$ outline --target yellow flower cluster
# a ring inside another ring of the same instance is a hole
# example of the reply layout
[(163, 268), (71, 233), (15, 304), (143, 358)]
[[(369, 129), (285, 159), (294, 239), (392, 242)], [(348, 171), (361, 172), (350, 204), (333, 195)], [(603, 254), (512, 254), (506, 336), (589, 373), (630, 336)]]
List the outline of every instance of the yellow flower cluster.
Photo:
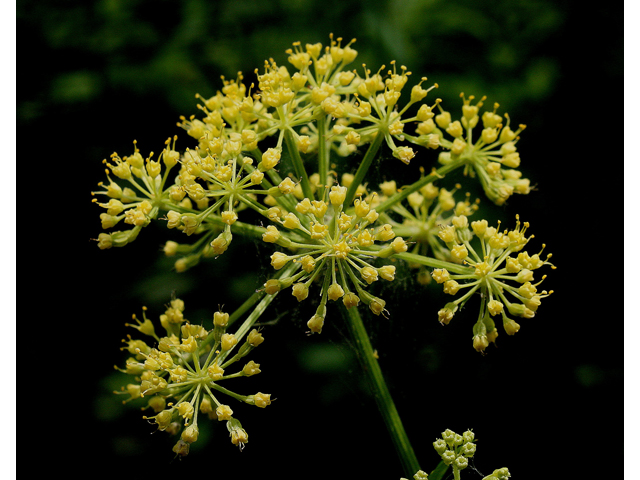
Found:
[[(199, 107), (205, 114), (204, 119), (183, 118), (179, 124), (194, 138), (199, 141), (198, 153), (203, 157), (210, 155), (224, 167), (231, 158), (242, 150), (250, 152), (256, 149), (260, 140), (279, 132), (278, 148), (286, 131), (291, 134), (300, 153), (311, 153), (320, 149), (319, 133), (329, 136), (332, 147), (339, 155), (346, 156), (355, 151), (356, 147), (370, 142), (379, 134), (383, 136), (396, 158), (408, 163), (416, 154), (410, 146), (396, 146), (396, 141), (408, 141), (416, 145), (432, 148), (439, 147), (437, 135), (410, 135), (403, 131), (407, 122), (423, 122), (433, 117), (433, 106), (423, 104), (415, 115), (403, 116), (411, 106), (422, 101), (436, 85), (426, 89), (421, 86), (425, 78), (411, 89), (408, 102), (399, 112), (397, 104), (410, 74), (403, 65), (399, 74), (394, 61), (385, 78), (382, 73), (384, 65), (374, 74), (364, 66), (364, 76), (345, 68), (357, 58), (357, 51), (351, 46), (355, 40), (342, 47), (341, 38), (334, 40), (332, 35), (330, 45), (325, 47), (320, 43), (302, 45), (296, 41), (286, 52), (294, 72), (270, 59), (265, 62), (262, 75), (256, 70), (259, 91), (254, 94), (242, 82), (241, 73), (235, 81), (226, 81), (222, 91), (207, 99), (197, 96), (205, 103)], [(334, 120), (332, 124), (324, 122), (326, 115)]]
[[(134, 226), (131, 230), (100, 234), (97, 240), (101, 249), (124, 246), (134, 240), (141, 229), (162, 212), (169, 228), (181, 231), (187, 235), (204, 234), (195, 246), (168, 241), (164, 250), (168, 256), (181, 255), (174, 265), (179, 272), (197, 264), (202, 256), (217, 256), (226, 251), (233, 237), (231, 229), (242, 209), (250, 208), (263, 214), (255, 195), (283, 195), (295, 191), (301, 199), (301, 193), (313, 200), (311, 192), (290, 179), (281, 177), (274, 169), (280, 163), (285, 135), (290, 136), (295, 147), (300, 153), (313, 153), (330, 147), (340, 155), (345, 156), (377, 137), (384, 138), (396, 157), (407, 163), (416, 153), (408, 146), (397, 146), (395, 142), (407, 140), (417, 145), (438, 148), (436, 135), (415, 137), (403, 132), (406, 122), (418, 122), (431, 117), (434, 106), (422, 105), (415, 116), (402, 118), (408, 108), (424, 99), (431, 88), (424, 90), (420, 84), (413, 86), (408, 103), (398, 112), (397, 103), (410, 74), (404, 66), (397, 73), (395, 65), (385, 78), (381, 73), (383, 66), (374, 74), (365, 68), (363, 76), (345, 69), (358, 55), (351, 42), (344, 46), (332, 36), (330, 45), (294, 43), (294, 49), (287, 50), (288, 60), (295, 70), (292, 74), (285, 66), (279, 66), (272, 60), (265, 62), (265, 72), (258, 75), (258, 91), (253, 93), (244, 84), (240, 72), (235, 80), (225, 80), (222, 90), (208, 98), (197, 95), (203, 115), (202, 119), (181, 117), (179, 124), (197, 143), (196, 147), (180, 153), (175, 150), (176, 137), (169, 141), (161, 154), (162, 162), (152, 160), (153, 152), (145, 161), (136, 147), (133, 155), (123, 158), (113, 153), (107, 172), (132, 185), (123, 188), (111, 180), (104, 190), (93, 192), (110, 198), (106, 203), (97, 203), (107, 211), (101, 215), (103, 229), (110, 229), (122, 220)], [(261, 140), (278, 133), (277, 144), (263, 151), (258, 147)], [(170, 169), (179, 164), (179, 173), (168, 183)], [(326, 181), (326, 173), (322, 173), (322, 181)]]
[[(408, 195), (405, 202), (393, 205), (389, 210), (399, 216), (399, 221), (389, 211), (382, 213), (382, 219), (392, 225), (395, 232), (414, 244), (409, 253), (425, 256), (430, 253), (434, 258), (441, 260), (451, 260), (451, 252), (443, 245), (438, 236), (442, 226), (451, 225), (453, 218), (457, 216), (471, 216), (478, 208), (478, 200), (472, 204), (469, 200), (469, 193), (463, 201), (456, 201), (454, 195), (461, 187), (458, 183), (453, 190), (439, 188), (432, 183), (428, 183), (415, 192)], [(379, 185), (381, 195), (379, 201), (383, 201), (397, 192), (396, 181), (390, 180)], [(425, 266), (409, 263), (409, 267), (418, 268), (417, 280), (422, 284), (428, 284), (431, 280), (431, 276)]]
[[(463, 99), (462, 114), (459, 120), (452, 121), (452, 115), (438, 104), (440, 114), (420, 125), (417, 130), (422, 133), (435, 133), (440, 137), (442, 146), (447, 150), (440, 153), (439, 162), (445, 164), (458, 160), (465, 161), (465, 174), (477, 175), (487, 196), (498, 205), (502, 205), (514, 193), (527, 194), (531, 191), (530, 181), (522, 176), (522, 172), (516, 169), (520, 166), (520, 158), (516, 145), (519, 139), (519, 134), (525, 129), (525, 125), (520, 125), (515, 131), (511, 129), (509, 116), (505, 113), (504, 118), (496, 113), (499, 105), (494, 103), (493, 111), (484, 111), (480, 118), (480, 112), (485, 96), (475, 104), (471, 104), (474, 96), (465, 97), (461, 94)], [(473, 131), (482, 119), (482, 129), (478, 137), (474, 138)]]
[(232, 443), (242, 448), (248, 441), (248, 435), (234, 415), (231, 407), (217, 399), (217, 395), (226, 395), (238, 401), (263, 408), (271, 403), (270, 395), (258, 392), (254, 395), (239, 395), (220, 385), (232, 378), (253, 376), (260, 373), (260, 365), (251, 360), (238, 371), (230, 374), (229, 367), (247, 355), (265, 340), (257, 329), (251, 330), (243, 341), (242, 335), (227, 333), (229, 314), (220, 311), (214, 313), (212, 330), (208, 331), (202, 326), (189, 323), (184, 316), (184, 301), (174, 298), (160, 317), (160, 323), (166, 335), (158, 335), (152, 321), (146, 317), (146, 308), (143, 308), (143, 319), (139, 321), (134, 314), (135, 324), (127, 324), (151, 338), (153, 347), (143, 340), (128, 337), (123, 348), (131, 355), (126, 361), (125, 369), (115, 368), (134, 377), (134, 382), (128, 384), (120, 393), (128, 395), (126, 402), (141, 398), (148, 398), (147, 407), (153, 410), (156, 415), (143, 417), (157, 425), (158, 429), (175, 434), (181, 432), (180, 439), (173, 449), (176, 454), (183, 456), (188, 454), (190, 445), (199, 438), (198, 415), (203, 413), (213, 420), (226, 421)]
[[(120, 391), (130, 401), (145, 399), (155, 415), (145, 417), (161, 430), (181, 434), (174, 453), (184, 456), (199, 436), (198, 415), (225, 422), (233, 443), (243, 449), (249, 437), (229, 406), (218, 399), (220, 394), (263, 408), (271, 403), (270, 394), (239, 395), (222, 386), (228, 379), (256, 375), (261, 366), (252, 361), (230, 374), (230, 368), (264, 340), (253, 324), (277, 294), (287, 288), (300, 303), (308, 297), (314, 281), (320, 285), (319, 303), (307, 325), (313, 334), (323, 331), (329, 301), (342, 303), (351, 326), (360, 319), (357, 307), (362, 302), (373, 314), (387, 316), (386, 301), (370, 293), (373, 282), (395, 280), (397, 258), (419, 267), (417, 279), (423, 285), (433, 279), (455, 298), (437, 313), (441, 324), (447, 324), (475, 293), (481, 293), (480, 315), (473, 328), (473, 347), (482, 353), (498, 334), (494, 320), (500, 314), (506, 334), (513, 335), (521, 327), (506, 315), (533, 318), (542, 300), (553, 292), (538, 289), (545, 276), (535, 282), (533, 272), (550, 261), (526, 252), (528, 224), (517, 221), (513, 231), (489, 226), (487, 220), (469, 221), (479, 207), (469, 199), (457, 200), (454, 195), (463, 187), (445, 188), (441, 180), (459, 167), (465, 175), (478, 178), (488, 198), (502, 206), (514, 193), (528, 194), (532, 187), (518, 169), (521, 161), (516, 146), (524, 125), (512, 130), (508, 114), (498, 115), (498, 104), (490, 111), (481, 112), (484, 98), (477, 102), (463, 94), (462, 116), (455, 121), (438, 98), (427, 104), (426, 97), (438, 84), (424, 88), (425, 76), (409, 89), (407, 85), (411, 72), (392, 61), (389, 69), (350, 69), (359, 52), (332, 35), (328, 45), (295, 42), (287, 51), (287, 67), (270, 58), (256, 74), (258, 84), (244, 85), (241, 72), (232, 80), (223, 79), (222, 89), (210, 97), (197, 96), (201, 116), (180, 117), (179, 125), (194, 143), (180, 153), (176, 149), (176, 137), (168, 139), (157, 160), (143, 157), (134, 141), (134, 154), (105, 160), (108, 183), (100, 183), (94, 202), (105, 210), (100, 215), (103, 230), (97, 240), (99, 248), (121, 247), (133, 241), (152, 220), (161, 220), (181, 238), (196, 238), (192, 244), (165, 241), (164, 254), (177, 257), (174, 268), (180, 273), (197, 264), (201, 258), (224, 254), (237, 234), (274, 245), (269, 258), (275, 272), (237, 313), (262, 300), (237, 333), (227, 333), (230, 315), (216, 311), (211, 331), (184, 319), (184, 302), (174, 298), (160, 319), (163, 335), (158, 334), (143, 308), (143, 319), (129, 325), (148, 337), (147, 341), (127, 338), (124, 349), (131, 355), (122, 371), (135, 379)], [(439, 167), (402, 186), (390, 179), (371, 189), (372, 179), (392, 178), (385, 173), (369, 175), (382, 143), (405, 165), (420, 153), (439, 149)], [(435, 446), (446, 463), (462, 470), (475, 449), (471, 431), (460, 436), (447, 430)], [(366, 151), (356, 164), (345, 158), (367, 144)], [(368, 340), (362, 328), (353, 327), (355, 337)], [(132, 226), (125, 231), (110, 230), (122, 223)], [(419, 471), (415, 478), (426, 478), (426, 473)]]
[[(289, 63), (297, 70), (291, 75), (286, 67), (276, 65), (273, 61), (265, 63), (265, 74), (259, 77), (262, 102), (276, 108), (271, 129), (290, 130), (293, 134), (300, 152), (311, 153), (322, 147), (318, 134), (329, 135), (332, 147), (339, 155), (345, 156), (355, 151), (357, 146), (372, 142), (378, 135), (383, 136), (395, 157), (407, 164), (416, 154), (409, 146), (397, 146), (396, 141), (408, 141), (417, 145), (432, 148), (438, 148), (437, 136), (412, 136), (403, 132), (407, 122), (418, 122), (432, 116), (433, 106), (423, 104), (415, 115), (403, 116), (411, 106), (422, 101), (434, 86), (424, 89), (421, 85), (425, 78), (411, 89), (409, 100), (400, 111), (397, 107), (399, 99), (410, 74), (403, 65), (398, 72), (394, 61), (385, 78), (382, 73), (384, 65), (374, 74), (364, 66), (364, 77), (355, 70), (349, 71), (344, 68), (355, 60), (357, 53), (351, 46), (355, 40), (343, 47), (340, 38), (334, 40), (332, 35), (330, 45), (323, 47), (321, 43), (307, 44), (303, 48), (300, 42), (293, 43), (293, 49), (287, 50)], [(334, 121), (332, 125), (325, 123), (323, 117), (329, 115)], [(299, 133), (292, 129), (301, 125)]]
[[(334, 301), (341, 299), (346, 308), (357, 306), (362, 300), (376, 316), (385, 312), (385, 301), (368, 293), (364, 288), (381, 278), (391, 282), (395, 275), (395, 265), (376, 267), (366, 260), (373, 257), (385, 258), (395, 253), (407, 251), (407, 244), (401, 237), (397, 238), (390, 224), (372, 227), (378, 219), (378, 214), (365, 199), (355, 199), (352, 209), (345, 210), (344, 204), (348, 187), (335, 185), (328, 192), (329, 201), (304, 199), (297, 203), (293, 211), (287, 213), (276, 207), (271, 209), (271, 220), (279, 225), (280, 229), (273, 225), (267, 227), (262, 239), (269, 243), (276, 243), (297, 251), (291, 254), (276, 251), (271, 257), (271, 265), (278, 271), (290, 262), (295, 263), (298, 271), (290, 276), (266, 281), (265, 288), (268, 294), (273, 294), (291, 286), (293, 295), (300, 301), (307, 299), (312, 281), (319, 279), (322, 283), (321, 303), (308, 325), (312, 332), (320, 332), (324, 322), (327, 299)], [(383, 247), (380, 242), (387, 242)]]
[[(163, 160), (152, 160), (153, 152), (144, 160), (134, 140), (134, 154), (122, 158), (116, 153), (111, 154), (111, 162), (103, 160), (110, 169), (106, 169), (108, 186), (101, 182), (97, 185), (105, 189), (91, 193), (106, 196), (109, 200), (101, 204), (96, 197), (92, 201), (106, 210), (100, 217), (103, 229), (110, 229), (122, 221), (126, 224), (132, 225), (131, 229), (109, 233), (101, 233), (97, 239), (99, 248), (104, 249), (123, 246), (135, 240), (141, 229), (149, 224), (151, 220), (157, 218), (159, 212), (162, 207), (163, 199), (169, 195), (169, 188), (165, 188), (169, 172), (177, 163), (180, 155), (175, 149), (175, 136), (173, 140), (169, 139), (165, 142), (165, 147), (159, 157)], [(109, 177), (109, 170), (117, 178), (127, 182), (130, 186), (122, 187)], [(163, 175), (162, 168), (163, 163), (165, 167)]]
[[(534, 271), (546, 264), (556, 269), (549, 261), (550, 253), (544, 260), (540, 256), (542, 252), (531, 255), (523, 249), (532, 237), (525, 236), (529, 223), (522, 224), (517, 217), (516, 226), (513, 230), (500, 231), (499, 228), (489, 227), (486, 220), (475, 221), (470, 224), (465, 216), (453, 217), (452, 225), (443, 227), (439, 234), (440, 239), (447, 245), (455, 261), (461, 265), (452, 262), (448, 268), (435, 268), (431, 274), (437, 283), (443, 284), (445, 294), (456, 295), (460, 292), (467, 291), (456, 300), (448, 303), (437, 313), (441, 323), (448, 324), (458, 309), (462, 307), (475, 291), (481, 291), (481, 305), (479, 318), (473, 328), (473, 346), (478, 351), (483, 352), (490, 342), (494, 342), (498, 334), (492, 317), (501, 315), (503, 327), (507, 334), (512, 335), (519, 331), (520, 325), (506, 316), (506, 311), (515, 316), (526, 318), (533, 318), (542, 300), (554, 291), (538, 290), (540, 283), (546, 278), (546, 274), (535, 284)], [(469, 242), (473, 236), (479, 237), (480, 250), (476, 251)]]

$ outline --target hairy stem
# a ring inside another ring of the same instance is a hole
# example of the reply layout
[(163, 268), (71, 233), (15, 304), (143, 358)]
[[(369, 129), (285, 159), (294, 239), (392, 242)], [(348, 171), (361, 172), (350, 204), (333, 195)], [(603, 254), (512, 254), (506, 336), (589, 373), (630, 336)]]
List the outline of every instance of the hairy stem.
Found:
[(400, 458), (405, 474), (411, 476), (420, 469), (419, 464), (405, 430), (384, 378), (380, 367), (376, 358), (367, 333), (357, 308), (347, 308), (345, 314), (347, 323), (354, 341), (358, 358), (371, 388), (377, 405)]

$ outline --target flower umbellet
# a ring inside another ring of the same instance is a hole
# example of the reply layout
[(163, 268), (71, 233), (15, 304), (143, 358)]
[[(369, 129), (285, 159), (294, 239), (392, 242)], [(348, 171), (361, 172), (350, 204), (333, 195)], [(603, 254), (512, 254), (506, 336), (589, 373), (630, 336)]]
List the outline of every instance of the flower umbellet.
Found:
[[(463, 215), (470, 216), (477, 211), (479, 200), (473, 203), (469, 200), (470, 195), (468, 193), (464, 201), (456, 201), (454, 194), (462, 187), (458, 184), (451, 190), (436, 187), (433, 183), (429, 183), (407, 197), (404, 202), (398, 203), (389, 209), (395, 214), (395, 218), (386, 213), (383, 218), (391, 225), (395, 232), (407, 238), (408, 243), (412, 244), (408, 252), (425, 256), (429, 254), (438, 260), (451, 260), (451, 252), (440, 240), (438, 235), (442, 227), (450, 225), (454, 217)], [(409, 267), (418, 267), (417, 281), (424, 284), (431, 282), (431, 276), (426, 267), (410, 263)], [(384, 200), (395, 193), (397, 188), (395, 181), (389, 181), (379, 185)]]
[(123, 347), (130, 355), (124, 368), (116, 368), (134, 377), (134, 381), (118, 392), (129, 396), (125, 402), (141, 398), (147, 399), (147, 407), (156, 414), (143, 417), (157, 426), (158, 430), (176, 433), (181, 432), (180, 439), (173, 449), (176, 454), (184, 457), (189, 451), (189, 445), (197, 441), (199, 433), (198, 422), (199, 413), (213, 420), (226, 421), (232, 443), (242, 448), (248, 441), (248, 436), (226, 401), (239, 402), (264, 408), (271, 403), (271, 395), (260, 392), (250, 395), (242, 395), (234, 392), (226, 387), (233, 378), (253, 376), (261, 372), (260, 365), (251, 360), (240, 366), (234, 365), (265, 340), (257, 329), (252, 329), (244, 339), (241, 334), (227, 332), (229, 314), (221, 311), (215, 312), (213, 318), (213, 329), (207, 331), (203, 326), (191, 324), (184, 316), (184, 302), (177, 298), (172, 300), (158, 320), (164, 333), (159, 335), (143, 307), (143, 321), (133, 316), (136, 324), (127, 324), (148, 337), (146, 341), (128, 336)]
[[(482, 353), (497, 336), (496, 319), (502, 319), (502, 329), (512, 336), (521, 327), (510, 317), (531, 318), (551, 291), (541, 290), (537, 269), (550, 264), (549, 257), (523, 250), (533, 236), (526, 236), (529, 225), (518, 220), (511, 231), (476, 218), (479, 207), (460, 183), (450, 182), (450, 174), (459, 169), (468, 181), (475, 177), (492, 203), (503, 206), (513, 194), (531, 193), (530, 181), (522, 177), (517, 147), (524, 125), (513, 128), (508, 114), (498, 114), (499, 106), (482, 111), (484, 100), (462, 94), (462, 115), (455, 120), (439, 98), (431, 99), (436, 84), (428, 85), (426, 76), (411, 85), (411, 71), (393, 61), (375, 70), (355, 64), (358, 54), (353, 42), (331, 35), (329, 44), (294, 42), (282, 64), (270, 58), (255, 72), (256, 82), (246, 85), (242, 72), (230, 80), (223, 77), (221, 89), (211, 96), (196, 95), (199, 114), (180, 118), (178, 124), (188, 138), (169, 137), (156, 160), (152, 152), (145, 158), (135, 142), (131, 156), (112, 155), (105, 163), (108, 182), (92, 193), (101, 213), (102, 232), (97, 239), (99, 249), (122, 247), (132, 242), (151, 221), (161, 221), (180, 238), (163, 239), (165, 256), (176, 257), (174, 269), (182, 274), (205, 258), (234, 254), (233, 239), (239, 235), (266, 246), (259, 288), (233, 313), (215, 312), (211, 331), (184, 319), (184, 302), (175, 298), (160, 317), (161, 335), (145, 314), (130, 325), (147, 339), (127, 338), (124, 349), (131, 355), (121, 371), (134, 377), (121, 391), (128, 401), (144, 398), (154, 414), (145, 417), (159, 429), (181, 434), (174, 451), (183, 457), (198, 437), (201, 416), (225, 422), (233, 443), (242, 447), (249, 437), (234, 413), (233, 400), (263, 408), (272, 402), (269, 393), (239, 394), (229, 389), (231, 379), (259, 374), (261, 366), (252, 361), (234, 366), (264, 339), (253, 325), (284, 290), (301, 302), (312, 296), (315, 312), (305, 324), (312, 333), (322, 333), (329, 309), (337, 309), (355, 339), (354, 346), (407, 474), (425, 479), (389, 392), (360, 315), (390, 316), (397, 302), (389, 300), (381, 284), (395, 281), (399, 263), (418, 268), (415, 289), (433, 280), (453, 299), (433, 315), (446, 325), (477, 292), (481, 310), (473, 329), (473, 347)], [(458, 475), (475, 446), (471, 433), (471, 440), (453, 447), (443, 438), (448, 463)], [(418, 162), (420, 175), (402, 185), (392, 172)], [(252, 308), (251, 313), (233, 333), (228, 328)], [(131, 225), (128, 229), (113, 231), (119, 225)], [(383, 172), (372, 175), (374, 165)]]
[[(463, 103), (461, 119), (452, 121), (451, 113), (445, 110), (438, 104), (440, 112), (425, 130), (437, 132), (445, 151), (440, 152), (439, 161), (444, 164), (461, 159), (465, 164), (464, 173), (478, 177), (488, 198), (498, 205), (503, 205), (513, 193), (528, 194), (531, 190), (530, 181), (522, 177), (522, 173), (517, 169), (520, 164), (520, 157), (516, 145), (519, 140), (519, 134), (527, 127), (521, 124), (515, 131), (511, 128), (509, 115), (504, 113), (504, 118), (496, 113), (500, 105), (495, 102), (493, 111), (484, 111), (480, 117), (480, 109), (483, 105), (484, 97), (475, 104), (470, 103), (476, 98), (470, 95), (467, 99), (462, 92)], [(474, 139), (474, 130), (481, 121), (483, 128), (478, 136)]]
[[(447, 428), (441, 435), (441, 438), (436, 439), (433, 443), (434, 448), (442, 460), (444, 464), (452, 468), (454, 480), (458, 480), (462, 477), (460, 472), (469, 466), (469, 459), (473, 458), (476, 452), (477, 447), (475, 441), (475, 435), (473, 431), (467, 430), (461, 435)], [(483, 480), (501, 480), (511, 478), (507, 468), (502, 468), (496, 470), (490, 475), (483, 478)]]
[(298, 253), (291, 255), (276, 251), (271, 257), (271, 264), (277, 271), (292, 261), (300, 269), (290, 277), (266, 281), (265, 288), (268, 293), (274, 293), (292, 285), (292, 294), (300, 301), (306, 299), (312, 282), (318, 277), (322, 284), (321, 301), (316, 313), (308, 323), (310, 330), (319, 333), (324, 322), (327, 299), (334, 301), (341, 299), (345, 307), (350, 308), (363, 301), (375, 315), (385, 313), (385, 301), (368, 293), (365, 288), (380, 278), (389, 281), (395, 280), (395, 265), (374, 266), (369, 260), (378, 257), (388, 257), (397, 252), (406, 251), (407, 247), (403, 239), (396, 236), (390, 224), (370, 227), (378, 221), (378, 213), (363, 199), (356, 199), (351, 210), (344, 209), (347, 186), (332, 186), (328, 194), (329, 201), (305, 199), (297, 203), (293, 212), (289, 212), (282, 218), (275, 216), (271, 219), (280, 223), (282, 228), (295, 232), (301, 238), (296, 241), (288, 239), (282, 242), (280, 230), (274, 226), (269, 226), (263, 237), (264, 242), (276, 243), (296, 249)]
[[(456, 313), (471, 297), (475, 292), (480, 291), (481, 304), (479, 317), (473, 328), (473, 345), (476, 350), (481, 352), (497, 338), (498, 334), (493, 317), (501, 318), (504, 331), (511, 336), (521, 329), (518, 323), (507, 316), (507, 311), (511, 315), (527, 319), (535, 316), (542, 299), (549, 296), (553, 291), (539, 290), (539, 286), (546, 277), (544, 274), (536, 283), (534, 271), (545, 265), (556, 268), (549, 260), (552, 255), (548, 253), (545, 258), (541, 257), (545, 244), (540, 252), (530, 255), (524, 248), (533, 236), (526, 237), (529, 222), (521, 223), (517, 216), (515, 229), (500, 231), (500, 226), (491, 228), (486, 220), (480, 220), (469, 223), (467, 217), (454, 217), (450, 226), (443, 226), (439, 234), (440, 239), (448, 246), (457, 263), (450, 262), (448, 267), (433, 269), (432, 275), (435, 280), (443, 285), (444, 292), (459, 298), (446, 304), (438, 313), (438, 318), (442, 324), (448, 324)], [(470, 242), (474, 235), (479, 239), (480, 247), (477, 251)]]

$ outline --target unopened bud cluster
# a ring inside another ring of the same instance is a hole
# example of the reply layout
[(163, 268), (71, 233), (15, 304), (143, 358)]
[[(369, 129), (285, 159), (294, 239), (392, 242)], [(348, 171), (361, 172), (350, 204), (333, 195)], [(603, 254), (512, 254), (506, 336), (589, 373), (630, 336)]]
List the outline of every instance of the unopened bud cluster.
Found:
[[(447, 428), (442, 434), (441, 438), (436, 439), (433, 443), (434, 448), (441, 458), (444, 464), (452, 467), (454, 479), (459, 480), (461, 471), (468, 467), (469, 461), (476, 453), (475, 434), (470, 430), (466, 431), (461, 435)], [(482, 480), (503, 480), (511, 477), (507, 468), (496, 469), (491, 475), (484, 476)]]
[[(413, 479), (416, 480), (428, 480), (428, 474), (422, 470), (420, 470), (413, 475)], [(406, 478), (402, 478), (399, 480), (407, 480)]]
[(509, 470), (505, 467), (502, 468), (494, 470), (492, 474), (486, 476), (481, 480), (504, 480), (512, 477), (511, 476), (509, 472)]
[(476, 450), (476, 445), (474, 441), (475, 436), (473, 432), (469, 430), (465, 431), (461, 436), (451, 430), (447, 429), (442, 434), (442, 438), (437, 439), (433, 444), (436, 451), (440, 456), (443, 462), (447, 465), (452, 466), (455, 478), (459, 478), (458, 472), (464, 469), (468, 466), (469, 458), (472, 458)]

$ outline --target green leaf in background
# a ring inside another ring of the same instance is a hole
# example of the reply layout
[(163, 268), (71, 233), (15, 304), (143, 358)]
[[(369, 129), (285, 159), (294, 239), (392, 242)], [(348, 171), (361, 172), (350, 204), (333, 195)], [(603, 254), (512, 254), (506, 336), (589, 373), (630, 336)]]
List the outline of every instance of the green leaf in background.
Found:
[(434, 470), (429, 474), (429, 480), (442, 480), (447, 471), (449, 467), (448, 465), (447, 465), (441, 460)]

